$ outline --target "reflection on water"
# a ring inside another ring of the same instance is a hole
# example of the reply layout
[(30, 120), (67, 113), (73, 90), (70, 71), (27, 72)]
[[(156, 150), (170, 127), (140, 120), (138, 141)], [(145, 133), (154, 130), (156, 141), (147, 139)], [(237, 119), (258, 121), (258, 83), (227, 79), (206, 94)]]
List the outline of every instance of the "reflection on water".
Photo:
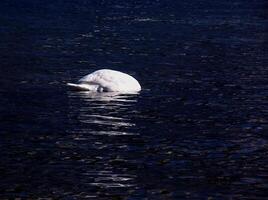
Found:
[[(68, 95), (69, 96), (70, 116), (77, 115), (77, 118), (81, 124), (84, 124), (83, 129), (77, 130), (80, 132), (97, 135), (131, 135), (135, 134), (129, 131), (128, 127), (135, 126), (135, 124), (129, 117), (128, 113), (135, 113), (135, 104), (137, 101), (137, 94), (124, 94), (112, 92), (113, 93), (102, 93), (80, 92), (69, 92)], [(91, 127), (100, 127), (100, 130), (96, 131), (96, 129)]]
[[(69, 97), (78, 96), (84, 100), (84, 101), (91, 102), (95, 102), (99, 101), (104, 102), (112, 102), (110, 101), (118, 102), (122, 101), (123, 102), (137, 102), (135, 101), (137, 100), (132, 98), (139, 94), (137, 93), (129, 93), (111, 92), (105, 92), (101, 93), (97, 92), (90, 92), (83, 91), (79, 92), (72, 92), (74, 93), (69, 92)], [(109, 105), (108, 103), (107, 107)]]
[[(77, 125), (68, 131), (69, 136), (72, 140), (66, 143), (66, 140), (57, 142), (58, 147), (62, 148), (68, 146), (74, 148), (82, 148), (91, 149), (91, 154), (93, 149), (96, 154), (94, 158), (86, 159), (84, 158), (80, 161), (86, 164), (94, 163), (94, 169), (92, 170), (89, 169), (82, 174), (88, 178), (87, 184), (88, 184), (94, 187), (106, 189), (111, 188), (132, 188), (137, 184), (134, 184), (136, 176), (135, 174), (130, 174), (122, 168), (120, 169), (116, 169), (117, 164), (125, 166), (129, 161), (126, 159), (120, 157), (120, 155), (109, 155), (113, 154), (112, 149), (117, 149), (125, 151), (129, 148), (128, 144), (123, 144), (120, 142), (112, 142), (108, 139), (102, 137), (116, 137), (115, 140), (120, 141), (120, 137), (126, 137), (137, 136), (139, 133), (132, 131), (136, 124), (132, 121), (130, 113), (135, 113), (135, 105), (137, 102), (137, 94), (104, 93), (76, 92), (68, 91), (69, 111), (68, 116), (73, 122), (74, 115), (77, 121)], [(106, 150), (111, 151), (103, 156), (102, 153), (108, 151)], [(101, 165), (96, 169), (95, 167)]]

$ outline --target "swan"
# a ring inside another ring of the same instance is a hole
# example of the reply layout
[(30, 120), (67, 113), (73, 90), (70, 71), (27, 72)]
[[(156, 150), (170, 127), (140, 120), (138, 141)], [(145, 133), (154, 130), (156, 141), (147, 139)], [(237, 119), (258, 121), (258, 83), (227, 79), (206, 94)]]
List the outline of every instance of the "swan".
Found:
[(67, 83), (68, 86), (74, 89), (79, 90), (95, 92), (138, 92), (142, 89), (139, 83), (136, 79), (129, 75), (125, 73), (113, 70), (107, 69), (102, 69), (94, 72), (85, 76), (78, 80), (78, 83), (74, 84), (75, 83)]

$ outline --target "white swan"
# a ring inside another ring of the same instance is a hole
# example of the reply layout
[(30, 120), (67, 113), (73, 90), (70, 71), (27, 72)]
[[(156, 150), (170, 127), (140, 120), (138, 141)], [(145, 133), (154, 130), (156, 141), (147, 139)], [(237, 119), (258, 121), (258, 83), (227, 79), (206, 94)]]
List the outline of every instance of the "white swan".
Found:
[(141, 87), (139, 83), (136, 79), (129, 75), (118, 71), (106, 69), (101, 69), (103, 70), (98, 70), (81, 78), (78, 82), (77, 84), (69, 83), (66, 84), (74, 89), (87, 91), (98, 92), (137, 92), (141, 90)]

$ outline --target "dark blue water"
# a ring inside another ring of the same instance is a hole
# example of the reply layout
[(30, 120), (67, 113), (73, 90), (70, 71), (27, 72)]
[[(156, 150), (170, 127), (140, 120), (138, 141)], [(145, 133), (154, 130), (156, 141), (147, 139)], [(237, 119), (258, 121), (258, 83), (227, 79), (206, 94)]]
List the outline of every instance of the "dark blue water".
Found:
[[(2, 0), (0, 4), (0, 185), (0, 199), (14, 198), (31, 199), (45, 198), (58, 199), (126, 199), (130, 200), (149, 199), (267, 199), (268, 181), (268, 22), (268, 4), (266, 0), (205, 0), (177, 1), (165, 0), (123, 1), (56, 0), (36, 1)], [(101, 68), (108, 68), (121, 71), (132, 75), (141, 83), (143, 89), (139, 95), (129, 95), (91, 94), (69, 91), (65, 82), (74, 82), (84, 75)]]

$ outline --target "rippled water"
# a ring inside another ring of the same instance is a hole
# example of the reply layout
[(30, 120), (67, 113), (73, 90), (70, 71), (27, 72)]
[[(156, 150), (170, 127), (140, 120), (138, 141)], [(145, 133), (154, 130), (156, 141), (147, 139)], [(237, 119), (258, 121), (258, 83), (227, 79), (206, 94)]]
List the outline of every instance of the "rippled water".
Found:
[[(247, 1), (238, 0), (228, 1), (197, 0), (189, 1), (158, 1), (154, 0), (138, 1), (85, 1), (79, 0), (61, 1), (15, 1), (3, 0), (0, 4), (0, 132), (1, 136), (0, 145), (0, 199), (15, 198), (34, 199), (41, 198), (64, 199), (229, 199), (267, 199), (268, 179), (268, 146), (267, 142), (268, 116), (268, 93), (267, 82), (268, 78), (267, 15), (267, 2), (263, 0)], [(76, 81), (82, 76), (100, 68), (109, 68), (126, 72), (139, 80), (143, 88), (140, 94), (122, 94), (114, 93), (96, 94), (69, 91), (65, 84)]]

